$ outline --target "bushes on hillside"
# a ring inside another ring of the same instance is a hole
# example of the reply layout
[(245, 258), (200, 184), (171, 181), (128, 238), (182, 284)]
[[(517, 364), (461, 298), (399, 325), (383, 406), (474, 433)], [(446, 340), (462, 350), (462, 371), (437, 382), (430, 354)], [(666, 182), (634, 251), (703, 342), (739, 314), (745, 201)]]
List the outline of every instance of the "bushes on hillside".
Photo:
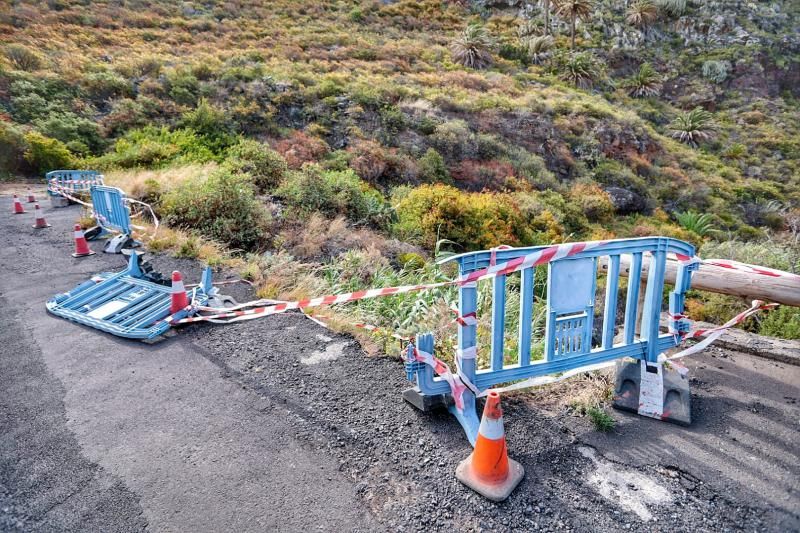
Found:
[(74, 160), (73, 156), (64, 144), (56, 139), (49, 138), (37, 132), (30, 132), (24, 135), (24, 139), (28, 146), (24, 154), (25, 159), (35, 171), (42, 174), (55, 169), (72, 168)]
[(295, 130), (290, 137), (282, 140), (275, 144), (275, 148), (285, 159), (290, 168), (295, 169), (299, 169), (304, 163), (311, 162), (318, 162), (331, 150), (325, 141), (317, 137), (313, 137), (301, 131)]
[(271, 192), (280, 184), (288, 170), (287, 164), (281, 155), (273, 150), (267, 145), (254, 140), (242, 139), (228, 150), (226, 164), (233, 172), (249, 174), (258, 192), (262, 193)]
[(116, 142), (112, 151), (96, 159), (94, 163), (102, 168), (120, 167), (125, 168), (146, 167), (159, 168), (171, 163), (209, 162), (216, 159), (215, 155), (198, 135), (192, 130), (182, 129), (171, 131), (165, 127), (160, 128), (149, 126), (144, 128), (130, 132)]
[(263, 248), (268, 241), (270, 220), (268, 212), (255, 196), (255, 191), (247, 176), (234, 174), (226, 169), (220, 169), (206, 177), (200, 177), (188, 180), (165, 195), (162, 200), (162, 210), (165, 222), (169, 225), (196, 231), (206, 236), (236, 249), (251, 251)]
[(359, 178), (352, 169), (342, 171), (324, 170), (317, 164), (305, 164), (300, 171), (290, 172), (275, 193), (280, 198), (287, 204), (294, 215), (302, 217), (315, 212), (320, 212), (330, 217), (341, 215), (354, 222), (365, 222), (380, 226), (386, 224), (388, 217), (388, 210), (382, 195)]
[(469, 250), (483, 249), (501, 244), (516, 245), (531, 243), (531, 234), (527, 222), (511, 196), (504, 194), (480, 193), (464, 193), (453, 187), (444, 185), (424, 185), (410, 191), (395, 204), (398, 220), (393, 229), (400, 238), (417, 240), (424, 245), (432, 249), (438, 239), (449, 239)]
[(24, 156), (28, 148), (28, 144), (23, 134), (18, 128), (0, 121), (0, 179), (22, 173), (26, 171), (27, 163)]

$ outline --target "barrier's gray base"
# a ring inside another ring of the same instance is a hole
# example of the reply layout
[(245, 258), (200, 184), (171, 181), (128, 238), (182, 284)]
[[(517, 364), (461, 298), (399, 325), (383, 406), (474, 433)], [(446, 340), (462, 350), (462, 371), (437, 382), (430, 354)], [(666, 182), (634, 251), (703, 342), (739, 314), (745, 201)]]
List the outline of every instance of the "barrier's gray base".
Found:
[[(691, 398), (688, 377), (680, 374), (677, 370), (669, 368), (663, 368), (663, 414), (661, 419), (667, 421), (688, 426), (691, 422)], [(616, 362), (616, 381), (613, 406), (618, 409), (633, 412), (638, 412), (641, 375), (640, 365), (642, 361), (623, 361)]]
[(427, 395), (422, 393), (419, 388), (415, 386), (407, 389), (403, 391), (403, 399), (418, 409), (424, 412), (428, 412), (435, 409), (442, 408), (447, 408), (448, 403), (447, 402), (448, 398), (444, 394), (432, 395)]
[(135, 248), (141, 246), (140, 242), (125, 234), (120, 234), (108, 240), (105, 245), (103, 251), (104, 253), (115, 254), (121, 254), (123, 249)]
[(70, 201), (66, 198), (61, 196), (50, 196), (51, 206), (55, 208), (67, 207), (70, 205)]

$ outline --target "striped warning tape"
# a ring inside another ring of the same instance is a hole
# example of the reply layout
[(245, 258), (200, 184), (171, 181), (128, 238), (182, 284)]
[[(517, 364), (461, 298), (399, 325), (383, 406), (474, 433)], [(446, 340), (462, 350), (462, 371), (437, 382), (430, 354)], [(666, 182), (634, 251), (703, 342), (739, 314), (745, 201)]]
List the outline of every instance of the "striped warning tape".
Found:
[(321, 306), (338, 304), (373, 298), (421, 291), (451, 286), (470, 286), (478, 281), (508, 274), (574, 255), (582, 251), (594, 249), (607, 245), (609, 241), (595, 241), (583, 243), (569, 243), (550, 246), (527, 255), (471, 272), (456, 280), (426, 284), (410, 285), (373, 289), (324, 296), (316, 298), (256, 307), (249, 309), (243, 308), (252, 305), (260, 305), (258, 301), (240, 305), (238, 310), (206, 308), (200, 310), (210, 311), (215, 314), (190, 317), (174, 321), (174, 325), (204, 321), (226, 319), (230, 322), (248, 320), (285, 312), (294, 309), (303, 309)]

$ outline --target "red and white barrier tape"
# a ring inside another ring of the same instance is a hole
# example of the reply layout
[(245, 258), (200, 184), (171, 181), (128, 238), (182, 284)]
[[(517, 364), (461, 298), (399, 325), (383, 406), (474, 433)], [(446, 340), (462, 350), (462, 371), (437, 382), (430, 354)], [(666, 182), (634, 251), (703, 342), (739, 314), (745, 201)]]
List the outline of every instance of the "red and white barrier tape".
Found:
[[(497, 265), (491, 259), (488, 267), (472, 272), (453, 281), (372, 289), (290, 302), (273, 303), (259, 300), (228, 308), (199, 307), (195, 310), (215, 313), (210, 315), (197, 316), (174, 320), (169, 316), (169, 321), (175, 325), (206, 321), (216, 323), (230, 323), (259, 318), (292, 310), (344, 303), (379, 297), (420, 291), (451, 286), (470, 286), (481, 280), (508, 274), (574, 255), (583, 251), (601, 248), (610, 241), (594, 241), (583, 243), (569, 243), (551, 246)], [(480, 396), (488, 394), (489, 390), (480, 392), (463, 374), (459, 368), (454, 375), (446, 364), (431, 355), (418, 351), (421, 361), (433, 367), (436, 372), (449, 383), (457, 406), (462, 405), (461, 394), (468, 388)], [(771, 308), (777, 305), (754, 301), (754, 306), (738, 315), (722, 326), (709, 330), (698, 330), (682, 337), (686, 339), (706, 336), (705, 340), (669, 358), (674, 359), (700, 351), (714, 341), (727, 329), (734, 326), (761, 309)], [(555, 382), (585, 372), (610, 366), (614, 363), (601, 363), (568, 371), (558, 376), (544, 376), (533, 378), (498, 389), (489, 389), (502, 392)], [(724, 260), (703, 260), (698, 258), (678, 255), (678, 260), (684, 263), (697, 262), (771, 276), (798, 276), (769, 269)], [(456, 310), (456, 322), (464, 326), (477, 325), (477, 317), (473, 312), (461, 317)], [(456, 360), (476, 357), (474, 348), (469, 354), (459, 351)], [(375, 331), (378, 327), (362, 324), (363, 329)], [(254, 305), (260, 306), (250, 309), (244, 309)]]

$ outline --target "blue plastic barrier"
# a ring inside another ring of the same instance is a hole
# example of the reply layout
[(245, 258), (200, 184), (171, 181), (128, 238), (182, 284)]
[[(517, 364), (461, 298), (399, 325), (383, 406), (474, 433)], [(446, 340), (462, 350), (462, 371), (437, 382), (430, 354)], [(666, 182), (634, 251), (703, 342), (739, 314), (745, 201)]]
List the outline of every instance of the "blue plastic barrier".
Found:
[(69, 194), (82, 193), (89, 192), (92, 185), (103, 185), (103, 176), (96, 171), (92, 170), (55, 170), (46, 173), (46, 178), (48, 194), (50, 196), (54, 206), (59, 207), (69, 205), (69, 200), (61, 195), (59, 191), (63, 191)]
[(121, 253), (122, 249), (137, 247), (142, 244), (136, 241), (131, 238), (132, 229), (129, 208), (125, 200), (125, 195), (121, 189), (107, 186), (91, 186), (91, 193), (92, 205), (95, 219), (97, 220), (98, 226), (86, 232), (87, 239), (93, 240), (103, 236), (109, 235), (113, 232), (120, 232), (117, 236), (107, 242), (104, 248), (105, 253)]
[[(531, 361), (535, 266), (478, 283), (492, 283), (491, 333), (490, 361), (487, 368), (477, 368), (475, 357), (456, 355), (456, 362), (463, 375), (481, 391), (500, 384), (561, 372), (628, 357), (655, 363), (660, 353), (679, 344), (676, 334), (659, 334), (659, 322), (663, 299), (667, 254), (674, 253), (693, 258), (695, 250), (691, 244), (670, 238), (653, 237), (610, 241), (602, 246), (549, 262), (547, 266), (547, 296), (543, 359)], [(435, 377), (430, 366), (411, 361), (407, 367), (409, 378), (417, 384), (405, 394), (406, 399), (422, 409), (443, 399), (462, 425), (470, 441), (474, 444), (479, 424), (473, 392), (464, 392), (464, 410), (457, 410), (449, 400), (450, 387), (443, 379)], [(488, 267), (494, 254), (498, 264), (539, 251), (548, 247), (523, 248), (466, 253), (448, 259), (443, 262), (458, 262), (460, 276)], [(690, 285), (691, 273), (698, 265), (680, 263), (675, 288), (669, 295), (669, 311), (672, 316), (672, 330), (687, 331), (689, 323), (678, 317), (683, 313), (684, 296)], [(518, 338), (516, 354), (505, 351), (507, 286), (514, 276), (520, 295), (519, 328), (513, 334)], [(478, 287), (466, 285), (459, 288), (459, 310), (461, 317), (476, 312), (478, 305)], [(458, 347), (461, 353), (474, 353), (478, 343), (476, 325), (458, 324)], [(623, 313), (618, 313), (620, 258), (623, 254), (630, 256), (630, 270)], [(593, 335), (598, 275), (606, 277), (604, 305), (602, 309), (600, 335)], [(642, 309), (638, 309), (640, 298), (641, 269), (645, 253), (651, 256)], [(417, 336), (417, 344), (420, 350), (433, 354), (434, 340), (430, 334)], [(597, 265), (602, 256), (609, 258), (607, 276)], [(515, 359), (510, 365), (504, 361), (510, 355)]]
[[(172, 326), (164, 320), (170, 314), (171, 286), (150, 280), (140, 265), (140, 255), (133, 253), (130, 258), (127, 269), (118, 273), (101, 275), (80, 284), (68, 292), (57, 295), (46, 303), (47, 310), (55, 315), (117, 336), (143, 340), (154, 339), (165, 333)], [(210, 268), (206, 268), (199, 286), (187, 292), (189, 300), (204, 306), (216, 292), (212, 285)], [(172, 315), (177, 319), (187, 316), (186, 310)]]

